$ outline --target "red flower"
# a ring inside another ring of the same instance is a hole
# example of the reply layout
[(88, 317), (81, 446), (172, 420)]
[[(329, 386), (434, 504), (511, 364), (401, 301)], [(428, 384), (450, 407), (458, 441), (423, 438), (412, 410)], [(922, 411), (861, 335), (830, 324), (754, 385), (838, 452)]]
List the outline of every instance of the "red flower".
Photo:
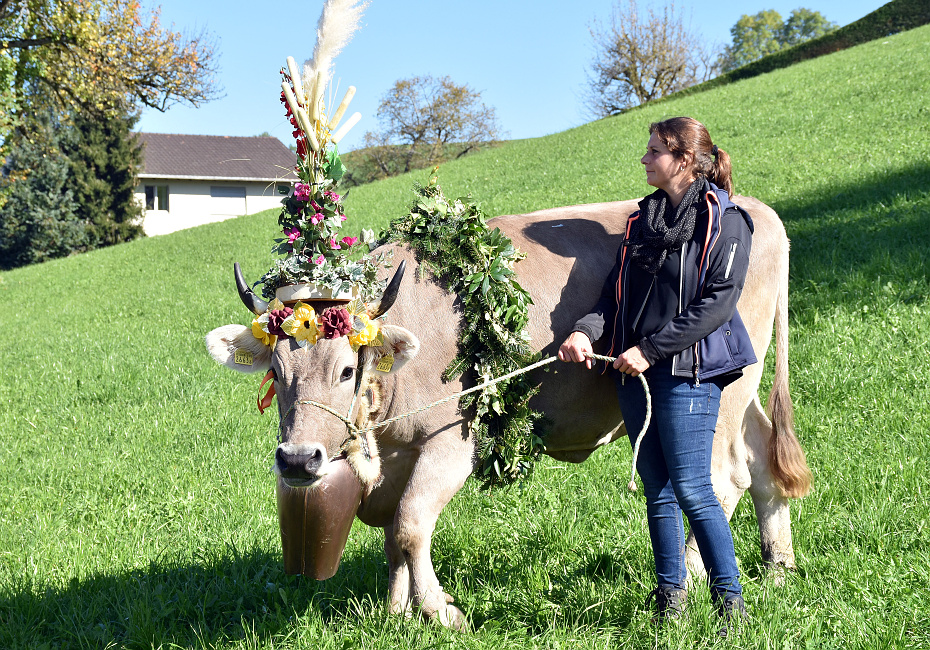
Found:
[(344, 335), (348, 335), (352, 330), (352, 318), (346, 309), (339, 307), (330, 307), (323, 311), (319, 320), (324, 337), (328, 339), (333, 339)]
[(289, 307), (285, 307), (282, 309), (269, 311), (268, 330), (269, 333), (277, 336), (288, 336), (280, 327), (281, 323), (289, 316), (293, 313), (293, 309)]

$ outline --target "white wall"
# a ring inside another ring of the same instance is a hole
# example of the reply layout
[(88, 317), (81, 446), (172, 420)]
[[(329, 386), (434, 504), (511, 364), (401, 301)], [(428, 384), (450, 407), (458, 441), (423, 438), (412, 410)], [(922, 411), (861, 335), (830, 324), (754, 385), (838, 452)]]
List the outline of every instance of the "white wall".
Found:
[[(207, 223), (219, 221), (246, 214), (252, 214), (272, 208), (280, 208), (282, 195), (278, 194), (275, 184), (267, 182), (203, 181), (173, 181), (169, 179), (140, 179), (140, 183), (135, 192), (136, 199), (140, 204), (145, 205), (145, 185), (157, 186), (168, 185), (168, 210), (146, 210), (143, 226), (144, 230), (148, 236), (164, 234)], [(211, 187), (245, 188), (245, 197), (211, 196)]]

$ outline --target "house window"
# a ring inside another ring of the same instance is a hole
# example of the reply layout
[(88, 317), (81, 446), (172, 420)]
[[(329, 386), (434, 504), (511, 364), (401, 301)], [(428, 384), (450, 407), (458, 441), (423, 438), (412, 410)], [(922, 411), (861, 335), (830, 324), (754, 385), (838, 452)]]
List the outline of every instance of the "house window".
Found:
[(211, 186), (211, 197), (216, 198), (246, 198), (246, 187), (228, 186)]
[(169, 211), (169, 193), (167, 185), (161, 185), (157, 186), (149, 185), (145, 185), (145, 206), (146, 210), (158, 210)]

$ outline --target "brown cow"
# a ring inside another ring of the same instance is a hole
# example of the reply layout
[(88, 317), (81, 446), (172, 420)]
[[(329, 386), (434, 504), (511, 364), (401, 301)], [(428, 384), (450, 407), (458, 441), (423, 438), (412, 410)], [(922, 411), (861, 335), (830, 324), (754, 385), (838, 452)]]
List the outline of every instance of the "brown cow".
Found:
[[(296, 456), (305, 473), (306, 485), (322, 475), (346, 438), (346, 424), (325, 410), (297, 402), (315, 400), (345, 414), (352, 402), (354, 369), (365, 366), (369, 378), (355, 419), (376, 422), (407, 412), (463, 389), (464, 379), (443, 383), (439, 376), (456, 354), (458, 330), (463, 317), (455, 297), (430, 277), (404, 282), (383, 328), (385, 346), (353, 352), (344, 337), (321, 341), (304, 351), (290, 338), (279, 339), (273, 351), (262, 348), (243, 326), (224, 326), (207, 335), (207, 346), (217, 361), (238, 369), (230, 360), (238, 347), (249, 347), (256, 355), (251, 371), (274, 368), (282, 437), (276, 457), (278, 473)], [(756, 226), (748, 276), (738, 307), (759, 360), (723, 392), (712, 463), (713, 485), (729, 519), (744, 490), (751, 493), (759, 524), (763, 559), (771, 565), (794, 566), (788, 498), (802, 496), (810, 487), (810, 472), (792, 428), (787, 359), (788, 240), (777, 214), (756, 199), (741, 196), (734, 200), (750, 213)], [(474, 470), (474, 442), (467, 433), (466, 419), (455, 400), (388, 425), (377, 432), (383, 479), (367, 487), (357, 516), (368, 525), (384, 528), (392, 613), (413, 609), (458, 629), (466, 622), (436, 578), (430, 555), (431, 539), (439, 514)], [(636, 200), (553, 209), (493, 219), (489, 225), (499, 227), (527, 257), (516, 266), (519, 282), (533, 297), (528, 328), (534, 348), (552, 356), (573, 325), (596, 301), (621, 240), (627, 218), (637, 207)], [(578, 365), (558, 362), (533, 379), (543, 386), (531, 404), (552, 423), (545, 438), (547, 454), (562, 461), (581, 462), (600, 446), (626, 436), (611, 378)], [(770, 401), (775, 427), (763, 411), (757, 392), (772, 331), (777, 322), (776, 373)], [(413, 278), (418, 278), (416, 258), (408, 248), (393, 245), (396, 263), (405, 260)], [(703, 565), (690, 539), (687, 562), (693, 574), (703, 575)], [(373, 370), (379, 358), (392, 353), (398, 361), (387, 374)], [(240, 283), (240, 295), (254, 311), (257, 299)]]

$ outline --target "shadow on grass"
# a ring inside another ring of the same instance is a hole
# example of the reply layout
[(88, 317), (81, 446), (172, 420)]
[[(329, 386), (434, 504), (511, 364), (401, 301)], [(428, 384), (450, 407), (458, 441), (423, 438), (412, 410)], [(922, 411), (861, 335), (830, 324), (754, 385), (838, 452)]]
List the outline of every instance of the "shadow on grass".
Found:
[(157, 561), (142, 569), (72, 581), (65, 587), (37, 592), (28, 584), (9, 586), (0, 593), (0, 648), (110, 647), (148, 648), (165, 646), (202, 647), (242, 638), (246, 631), (259, 638), (268, 638), (284, 632), (300, 617), (318, 618), (324, 626), (347, 613), (350, 599), (379, 601), (387, 592), (385, 562), (380, 548), (368, 548), (344, 558), (338, 574), (328, 581), (320, 582), (300, 576), (285, 575), (279, 554), (258, 550), (242, 554), (231, 548), (219, 556), (199, 558), (193, 562)]
[(904, 169), (874, 175), (865, 182), (832, 182), (815, 192), (774, 206), (785, 224), (791, 242), (791, 277), (793, 294), (809, 299), (809, 294), (822, 294), (822, 301), (846, 307), (856, 307), (872, 299), (877, 281), (893, 283), (889, 288), (892, 299), (906, 303), (926, 300), (930, 295), (930, 163), (920, 162)]

